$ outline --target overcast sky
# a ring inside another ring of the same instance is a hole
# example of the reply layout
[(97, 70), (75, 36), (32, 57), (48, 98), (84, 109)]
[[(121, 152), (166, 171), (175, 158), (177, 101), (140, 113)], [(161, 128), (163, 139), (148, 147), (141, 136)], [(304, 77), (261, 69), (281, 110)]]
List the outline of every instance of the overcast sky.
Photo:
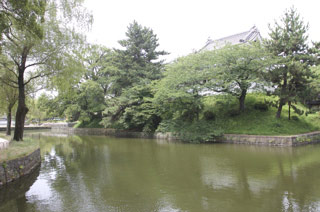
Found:
[(268, 37), (268, 23), (272, 24), (284, 14), (285, 9), (294, 6), (300, 14), (304, 21), (309, 24), (309, 39), (320, 42), (320, 0), (231, 0), (124, 0), (86, 0), (85, 5), (92, 13), (94, 17), (94, 21), (91, 32), (88, 35), (89, 42), (102, 44), (110, 48), (119, 48), (118, 40), (124, 39), (127, 26), (135, 20), (140, 24), (151, 28), (158, 37), (160, 45), (159, 50), (164, 50), (172, 53), (166, 58), (169, 61), (179, 56), (188, 55), (193, 49), (197, 50), (204, 46), (208, 38), (215, 39), (242, 32), (247, 31), (255, 25), (260, 31), (263, 37)]

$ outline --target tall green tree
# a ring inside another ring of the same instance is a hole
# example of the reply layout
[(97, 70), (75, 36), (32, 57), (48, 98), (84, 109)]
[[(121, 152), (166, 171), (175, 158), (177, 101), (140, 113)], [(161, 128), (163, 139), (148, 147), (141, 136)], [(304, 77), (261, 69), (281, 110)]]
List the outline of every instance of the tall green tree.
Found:
[(202, 93), (205, 89), (204, 85), (209, 76), (210, 71), (213, 66), (212, 60), (209, 60), (206, 53), (201, 53), (197, 54), (193, 54), (179, 58), (174, 62), (166, 67), (165, 77), (157, 84), (157, 90), (153, 103), (158, 106), (160, 114), (164, 120), (170, 120), (179, 119), (191, 122), (194, 120), (199, 118), (199, 114), (203, 106), (201, 101)]
[(147, 84), (154, 80), (161, 78), (162, 74), (163, 64), (164, 61), (159, 58), (162, 56), (168, 54), (164, 51), (156, 51), (159, 45), (157, 36), (152, 29), (142, 26), (135, 21), (129, 25), (126, 34), (127, 38), (118, 42), (124, 48), (115, 50), (116, 51), (116, 55), (114, 59), (114, 68), (111, 72), (110, 75), (112, 83), (111, 87), (112, 93), (116, 96), (121, 95), (123, 89), (129, 88), (134, 86), (138, 84)]
[[(127, 38), (118, 42), (124, 49), (116, 49), (113, 58), (113, 62), (106, 67), (106, 74), (108, 74), (109, 82), (110, 82), (109, 93), (110, 98), (107, 102), (107, 106), (104, 112), (105, 117), (104, 117), (102, 122), (105, 127), (118, 125), (116, 126), (118, 127), (127, 129), (134, 128), (139, 130), (148, 129), (154, 130), (156, 128), (149, 123), (155, 123), (157, 126), (158, 120), (152, 108), (149, 99), (154, 95), (150, 84), (153, 81), (161, 78), (163, 74), (164, 62), (160, 57), (167, 54), (165, 51), (158, 51), (157, 49), (159, 45), (157, 36), (154, 33), (152, 29), (140, 25), (135, 21), (130, 24), (126, 33)], [(141, 109), (143, 108), (148, 110)]]
[(246, 45), (228, 45), (223, 48), (214, 51), (206, 52), (206, 53), (212, 62), (210, 66), (214, 66), (211, 73), (211, 77), (207, 80), (206, 85), (207, 88), (215, 92), (222, 92), (230, 94), (238, 99), (239, 103), (239, 110), (244, 112), (245, 106), (245, 99), (248, 91), (251, 90), (262, 88), (264, 83), (262, 80), (262, 71), (267, 67), (267, 56), (259, 43), (253, 43)]
[[(34, 79), (57, 75), (65, 70), (64, 68), (72, 58), (72, 50), (81, 44), (81, 36), (74, 31), (74, 27), (66, 22), (74, 23), (78, 20), (79, 8), (81, 8), (81, 0), (63, 1), (48, 0), (38, 6), (44, 7), (44, 14), (36, 17), (37, 24), (43, 32), (43, 36), (38, 36), (24, 27), (20, 27), (19, 22), (12, 19), (10, 30), (4, 31), (3, 46), (3, 52), (15, 65), (15, 71), (16, 81), (13, 82), (19, 91), (18, 106), (16, 116), (14, 139), (18, 141), (23, 140), (23, 133), (25, 118), (28, 111), (26, 100), (25, 87)], [(84, 20), (82, 23), (90, 22), (90, 20)], [(26, 71), (27, 69), (33, 71)]]
[[(44, 20), (45, 11), (46, 7), (46, 1), (44, 0), (1, 0), (0, 3), (0, 42), (2, 41), (3, 35), (9, 33), (16, 27), (20, 29), (28, 30), (30, 33), (39, 38), (43, 38), (43, 32), (41, 24)], [(1, 49), (1, 44), (0, 47)]]
[(270, 30), (270, 39), (266, 40), (265, 43), (266, 48), (275, 56), (275, 63), (271, 68), (267, 70), (266, 77), (267, 81), (272, 82), (274, 89), (273, 94), (279, 97), (277, 109), (276, 117), (280, 119), (283, 106), (288, 104), (289, 108), (289, 120), (290, 118), (290, 109), (292, 104), (298, 101), (299, 94), (303, 93), (310, 82), (310, 78), (312, 77), (312, 73), (310, 70), (310, 63), (313, 59), (309, 53), (309, 49), (307, 42), (308, 37), (307, 35), (308, 25), (304, 23), (300, 16), (294, 8), (285, 11), (284, 16), (281, 18), (280, 23), (276, 22), (275, 23), (274, 27), (269, 26)]

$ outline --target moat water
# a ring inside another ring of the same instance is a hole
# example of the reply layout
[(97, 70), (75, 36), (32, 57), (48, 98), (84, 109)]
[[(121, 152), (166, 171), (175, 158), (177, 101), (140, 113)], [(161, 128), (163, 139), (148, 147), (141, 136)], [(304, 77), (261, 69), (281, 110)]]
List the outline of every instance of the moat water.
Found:
[(51, 211), (82, 212), (113, 211), (117, 212), (186, 211), (194, 212), (211, 211), (320, 211), (320, 145), (311, 145), (293, 148), (289, 147), (270, 147), (241, 145), (219, 144), (204, 145), (172, 143), (163, 140), (114, 138), (99, 136), (68, 136), (64, 135), (52, 136), (40, 133), (26, 135), (40, 140), (42, 159), (41, 167), (31, 175), (0, 189), (0, 211), (8, 212), (21, 211)]

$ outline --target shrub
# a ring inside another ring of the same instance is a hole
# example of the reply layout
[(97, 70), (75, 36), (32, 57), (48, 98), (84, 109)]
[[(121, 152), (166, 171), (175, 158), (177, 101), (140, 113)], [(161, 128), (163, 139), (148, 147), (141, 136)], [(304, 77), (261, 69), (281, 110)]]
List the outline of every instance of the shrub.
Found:
[(174, 136), (175, 136), (181, 140), (190, 143), (198, 143), (213, 142), (217, 141), (221, 138), (223, 134), (223, 130), (217, 127), (214, 123), (203, 120), (191, 122), (189, 122), (182, 120), (167, 120), (161, 122), (158, 127), (157, 132), (172, 132)]
[(299, 121), (299, 118), (296, 116), (291, 116), (291, 119), (295, 121)]
[(205, 120), (215, 120), (216, 116), (212, 111), (205, 111), (203, 115)]
[(258, 102), (254, 104), (254, 109), (261, 111), (268, 111), (268, 105), (266, 103)]
[(229, 111), (228, 110), (228, 115), (229, 113), (230, 117), (234, 117), (240, 115), (240, 111), (237, 109), (233, 109)]

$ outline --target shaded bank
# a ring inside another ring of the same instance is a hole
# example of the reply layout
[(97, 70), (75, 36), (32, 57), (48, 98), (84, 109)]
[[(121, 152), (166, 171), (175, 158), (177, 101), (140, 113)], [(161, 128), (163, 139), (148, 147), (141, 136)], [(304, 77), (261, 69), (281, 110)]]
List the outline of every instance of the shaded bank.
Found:
[(33, 172), (29, 174), (24, 176), (20, 179), (13, 182), (9, 184), (3, 185), (0, 189), (0, 205), (1, 205), (10, 201), (14, 200), (19, 201), (19, 199), (25, 199), (25, 194), (30, 188), (37, 179), (39, 175), (40, 171), (40, 166), (37, 166)]
[[(216, 143), (222, 143), (245, 144), (259, 145), (276, 146), (297, 146), (315, 143), (320, 143), (320, 131), (315, 132), (296, 135), (288, 136), (263, 136), (253, 135), (231, 134), (226, 134)], [(135, 132), (120, 130), (100, 128), (79, 128), (57, 127), (52, 127), (51, 132), (56, 133), (61, 133), (83, 135), (101, 135), (118, 137), (127, 138), (150, 138), (172, 140), (177, 140), (177, 138), (170, 133), (151, 133)]]
[(39, 148), (27, 156), (11, 160), (0, 163), (0, 186), (6, 184), (15, 180), (25, 175), (29, 174), (37, 168), (41, 163), (40, 149)]

